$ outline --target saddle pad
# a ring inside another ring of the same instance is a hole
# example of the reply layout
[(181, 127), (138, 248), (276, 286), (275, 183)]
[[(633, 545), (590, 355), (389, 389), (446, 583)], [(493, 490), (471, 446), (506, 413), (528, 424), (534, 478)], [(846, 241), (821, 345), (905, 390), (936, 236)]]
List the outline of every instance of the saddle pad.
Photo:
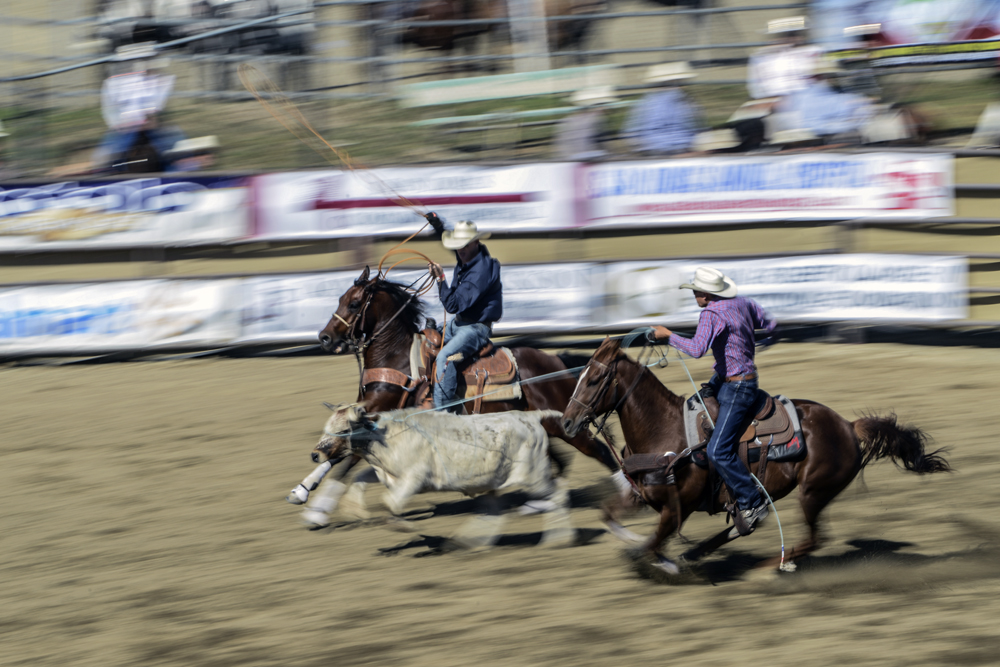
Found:
[(423, 334), (418, 332), (414, 334), (409, 356), (410, 366), (410, 377), (414, 378), (418, 378), (424, 375), (421, 356), (421, 348), (424, 344), (425, 338)]
[[(486, 402), (506, 401), (519, 400), (522, 396), (522, 391), (519, 379), (519, 373), (515, 357), (509, 348), (502, 347), (497, 350), (494, 357), (498, 356), (502, 353), (507, 356), (505, 360), (509, 365), (510, 370), (500, 375), (489, 375), (484, 388), (482, 400)], [(465, 385), (464, 398), (472, 398), (478, 395), (475, 373), (468, 375), (469, 370), (474, 371), (476, 364), (463, 375)]]

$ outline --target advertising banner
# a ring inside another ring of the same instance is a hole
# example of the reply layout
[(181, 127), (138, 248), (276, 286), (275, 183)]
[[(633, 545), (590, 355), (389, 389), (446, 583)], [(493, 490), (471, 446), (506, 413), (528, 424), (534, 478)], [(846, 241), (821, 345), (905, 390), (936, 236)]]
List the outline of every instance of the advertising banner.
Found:
[[(586, 262), (553, 266), (503, 266), (504, 317), (493, 329), (498, 335), (529, 331), (570, 331), (591, 329), (600, 324), (601, 285), (595, 282), (594, 265)], [(360, 274), (356, 270), (318, 274), (247, 278), (243, 285), (243, 329), (239, 342), (272, 341), (314, 341), (320, 329), (325, 326), (338, 306), (339, 300)], [(436, 287), (422, 297), (425, 315), (443, 324), (444, 315)], [(425, 276), (427, 271), (392, 271), (391, 280), (408, 285)], [(444, 267), (450, 280), (453, 269)]]
[(918, 218), (953, 215), (953, 162), (951, 156), (879, 153), (852, 155), (818, 154), (786, 156), (735, 157), (611, 163), (590, 166), (584, 174), (588, 226), (645, 225), (668, 225), (674, 222), (748, 220), (887, 218)]
[(858, 43), (845, 36), (844, 29), (856, 26), (873, 26), (876, 30), (870, 37), (870, 44), (875, 47), (866, 53), (852, 54), (865, 56), (873, 66), (892, 66), (984, 61), (996, 61), (1000, 53), (1000, 0), (818, 0), (812, 4), (814, 37), (831, 50), (842, 51), (857, 49)]
[[(727, 274), (738, 286), (739, 294), (756, 300), (781, 322), (868, 321), (876, 322), (957, 320), (968, 317), (967, 262), (966, 258), (896, 255), (850, 254), (743, 261), (712, 261), (711, 265)], [(605, 266), (604, 284), (607, 292), (604, 321), (607, 328), (624, 329), (653, 324), (696, 325), (700, 312), (690, 290), (678, 289), (679, 285), (689, 282), (699, 261), (616, 262)]]
[(116, 283), (38, 286), (0, 289), (0, 353), (46, 351), (65, 353), (115, 351), (161, 346), (199, 347), (226, 344), (239, 335), (238, 280), (147, 280)]
[(408, 235), (420, 228), (426, 221), (404, 203), (411, 201), (426, 210), (435, 210), (447, 221), (474, 220), (482, 231), (532, 231), (567, 228), (575, 225), (574, 184), (575, 163), (554, 163), (503, 167), (447, 166), (442, 167), (303, 172), (256, 176), (253, 184), (257, 200), (256, 237), (264, 239), (325, 236), (336, 237), (355, 236)]
[[(356, 270), (324, 273), (270, 276), (219, 280), (154, 280), (99, 284), (36, 286), (0, 289), (0, 354), (97, 352), (162, 347), (205, 347), (251, 343), (313, 343), (358, 275)], [(855, 321), (868, 322), (909, 322), (958, 320), (968, 317), (967, 260), (959, 257), (859, 254), (710, 262), (737, 282), (740, 294), (755, 298), (782, 323)], [(658, 261), (564, 264), (545, 266), (511, 265), (503, 267), (504, 317), (493, 327), (496, 335), (534, 332), (557, 334), (599, 330), (624, 331), (643, 325), (695, 326), (700, 313), (690, 290), (678, 289), (704, 261)], [(423, 296), (425, 315), (442, 323), (444, 314), (435, 289)], [(392, 280), (407, 285), (427, 274), (419, 270), (393, 272)]]
[(187, 178), (144, 178), (105, 182), (64, 182), (0, 188), (0, 249), (37, 249), (56, 250), (92, 247), (127, 247), (234, 240), (246, 236), (249, 230), (250, 210), (245, 179), (191, 177)]

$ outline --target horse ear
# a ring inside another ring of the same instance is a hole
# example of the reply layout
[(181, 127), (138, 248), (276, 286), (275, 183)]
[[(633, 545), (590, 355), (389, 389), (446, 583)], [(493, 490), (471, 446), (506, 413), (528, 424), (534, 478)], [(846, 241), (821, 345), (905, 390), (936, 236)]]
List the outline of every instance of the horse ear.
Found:
[(327, 402), (323, 402), (323, 405), (331, 411), (335, 413), (338, 408), (338, 406), (333, 405)]
[(370, 273), (370, 266), (366, 265), (360, 276), (355, 280), (354, 284), (357, 286), (363, 285), (369, 281)]

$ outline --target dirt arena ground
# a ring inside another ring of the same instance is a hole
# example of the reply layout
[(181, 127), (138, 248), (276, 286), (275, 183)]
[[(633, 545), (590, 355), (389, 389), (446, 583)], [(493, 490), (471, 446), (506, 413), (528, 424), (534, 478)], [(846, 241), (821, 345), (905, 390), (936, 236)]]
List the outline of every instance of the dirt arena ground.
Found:
[[(705, 567), (709, 582), (667, 587), (639, 577), (621, 555), (622, 545), (604, 532), (586, 491), (604, 477), (599, 465), (576, 454), (571, 470), (575, 523), (587, 544), (561, 550), (538, 546), (540, 517), (511, 517), (501, 546), (487, 553), (426, 555), (467, 516), (468, 502), (456, 494), (421, 495), (411, 507), (437, 510), (410, 536), (368, 523), (310, 532), (298, 526), (298, 510), (283, 497), (313, 466), (307, 458), (327, 415), (320, 402), (352, 399), (356, 371), (352, 358), (214, 359), (55, 367), (0, 367), (3, 432), (0, 465), (2, 572), (0, 591), (0, 665), (160, 665), (431, 665), (744, 665), (994, 665), (1000, 662), (1000, 564), (995, 550), (1000, 540), (1000, 458), (997, 453), (1000, 418), (995, 408), (1000, 350), (867, 345), (782, 344), (760, 355), (766, 389), (823, 402), (852, 419), (864, 409), (895, 410), (949, 447), (956, 474), (921, 477), (880, 461), (826, 511), (829, 544), (796, 573), (779, 575), (751, 568), (779, 551), (776, 522), (720, 551)], [(789, 543), (803, 534), (796, 501), (792, 497), (777, 504)], [(701, 538), (721, 529), (723, 518), (697, 515), (685, 526), (688, 537)], [(691, 393), (677, 364), (658, 373), (676, 392)], [(366, 499), (379, 514), (381, 488), (370, 487)], [(647, 532), (653, 519), (647, 512), (629, 525)], [(709, 361), (693, 363), (696, 380), (708, 377)]]

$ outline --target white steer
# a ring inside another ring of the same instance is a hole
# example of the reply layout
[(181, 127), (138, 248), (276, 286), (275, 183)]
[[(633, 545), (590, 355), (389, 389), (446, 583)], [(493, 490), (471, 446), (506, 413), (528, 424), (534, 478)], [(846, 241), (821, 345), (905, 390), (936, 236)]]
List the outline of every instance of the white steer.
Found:
[[(547, 523), (560, 522), (561, 528), (546, 530), (545, 543), (564, 542), (575, 534), (568, 526), (567, 492), (554, 478), (550, 461), (548, 436), (541, 422), (547, 418), (561, 418), (561, 412), (555, 411), (510, 412), (465, 416), (414, 409), (400, 410), (369, 415), (359, 405), (338, 408), (326, 423), (323, 435), (312, 454), (313, 461), (324, 467), (351, 454), (360, 454), (372, 467), (380, 480), (387, 488), (385, 503), (393, 514), (399, 515), (414, 494), (430, 491), (459, 491), (471, 496), (518, 488), (535, 498), (550, 497), (563, 511), (547, 516)], [(498, 528), (478, 544), (488, 544), (495, 540)]]

